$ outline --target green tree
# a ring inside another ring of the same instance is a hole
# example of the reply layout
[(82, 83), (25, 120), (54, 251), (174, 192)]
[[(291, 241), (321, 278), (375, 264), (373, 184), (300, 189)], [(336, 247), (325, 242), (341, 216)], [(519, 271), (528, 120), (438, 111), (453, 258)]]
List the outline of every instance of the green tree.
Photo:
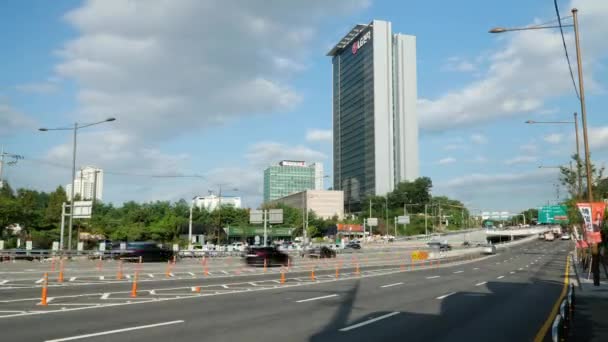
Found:
[[(587, 199), (587, 188), (586, 165), (582, 157), (580, 162), (578, 162), (578, 155), (576, 154), (571, 156), (573, 167), (567, 166), (561, 166), (559, 179), (561, 184), (567, 188), (571, 198), (576, 198)], [(603, 182), (603, 178), (605, 167), (603, 166), (599, 168), (591, 162), (592, 189), (594, 200), (601, 200), (608, 192), (608, 184)], [(578, 194), (578, 172), (580, 172), (582, 180), (582, 194)]]

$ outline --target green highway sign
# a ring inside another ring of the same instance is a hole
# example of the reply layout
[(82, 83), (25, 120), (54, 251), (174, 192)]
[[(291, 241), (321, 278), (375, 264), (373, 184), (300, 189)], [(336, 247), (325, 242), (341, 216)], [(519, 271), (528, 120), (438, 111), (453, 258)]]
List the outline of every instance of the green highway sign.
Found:
[(553, 205), (551, 206), (544, 206), (539, 208), (538, 215), (538, 223), (542, 224), (543, 223), (547, 224), (568, 223), (568, 219), (567, 210), (566, 206), (562, 205)]

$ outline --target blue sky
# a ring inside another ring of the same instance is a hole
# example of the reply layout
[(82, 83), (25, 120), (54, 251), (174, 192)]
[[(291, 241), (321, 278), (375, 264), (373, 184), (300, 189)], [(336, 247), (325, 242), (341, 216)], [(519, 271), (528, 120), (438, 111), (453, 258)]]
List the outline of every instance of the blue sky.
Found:
[[(12, 186), (49, 190), (70, 180), (71, 137), (63, 132), (38, 133), (35, 128), (64, 126), (72, 122), (90, 122), (114, 115), (118, 121), (82, 131), (79, 137), (78, 165), (96, 165), (106, 170), (104, 200), (119, 203), (126, 200), (173, 200), (206, 193), (221, 182), (237, 188), (247, 205), (257, 206), (262, 196), (262, 171), (266, 165), (284, 158), (324, 162), (327, 174), (331, 175), (331, 60), (324, 54), (355, 24), (378, 19), (392, 21), (394, 31), (417, 36), (421, 174), (433, 178), (434, 193), (455, 197), (480, 210), (518, 210), (555, 200), (556, 170), (537, 168), (541, 165), (563, 165), (574, 148), (573, 128), (568, 125), (524, 125), (525, 120), (571, 120), (572, 112), (580, 110), (571, 85), (558, 31), (541, 31), (496, 35), (486, 33), (493, 26), (520, 26), (548, 21), (555, 17), (552, 1), (399, 1), (359, 0), (337, 1), (236, 1), (206, 2), (191, 0), (166, 2), (146, 1), (6, 1), (0, 14), (0, 38), (9, 47), (0, 54), (0, 142), (9, 151), (27, 158), (6, 171)], [(602, 41), (608, 32), (608, 3), (601, 0), (558, 1), (564, 17), (574, 5), (580, 10), (590, 140), (594, 162), (602, 164), (607, 156), (603, 148), (608, 145), (608, 120), (601, 110), (606, 107), (606, 65), (608, 49)], [(152, 178), (143, 175), (202, 175), (202, 178)], [(573, 62), (575, 53), (570, 29), (565, 33)]]

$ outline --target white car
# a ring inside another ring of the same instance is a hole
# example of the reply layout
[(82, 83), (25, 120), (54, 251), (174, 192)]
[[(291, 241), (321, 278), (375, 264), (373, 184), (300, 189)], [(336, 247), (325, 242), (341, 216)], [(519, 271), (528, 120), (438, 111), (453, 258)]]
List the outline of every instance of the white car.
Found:
[(571, 238), (569, 234), (568, 233), (565, 233), (561, 236), (561, 240), (570, 240)]
[(489, 244), (484, 246), (483, 245), (482, 253), (485, 254), (491, 255), (496, 254), (497, 250), (495, 245)]

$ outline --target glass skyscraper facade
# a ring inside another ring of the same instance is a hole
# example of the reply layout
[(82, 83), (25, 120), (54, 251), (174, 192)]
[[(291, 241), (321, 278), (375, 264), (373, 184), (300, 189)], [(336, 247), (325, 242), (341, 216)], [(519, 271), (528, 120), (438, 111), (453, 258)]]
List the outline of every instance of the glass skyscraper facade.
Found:
[(366, 25), (357, 25), (327, 54), (332, 57), (333, 71), (333, 120), (334, 190), (344, 190), (346, 212), (360, 211), (362, 201), (372, 195), (382, 195), (393, 190), (396, 183), (406, 180), (412, 180), (418, 177), (418, 131), (416, 113), (416, 66), (415, 37), (391, 33), (391, 23), (376, 20)]
[(264, 202), (269, 202), (289, 195), (298, 192), (306, 190), (322, 190), (317, 188), (319, 183), (318, 175), (320, 171), (322, 175), (322, 164), (318, 163), (309, 165), (302, 161), (281, 161), (278, 165), (274, 165), (267, 168), (264, 172)]

